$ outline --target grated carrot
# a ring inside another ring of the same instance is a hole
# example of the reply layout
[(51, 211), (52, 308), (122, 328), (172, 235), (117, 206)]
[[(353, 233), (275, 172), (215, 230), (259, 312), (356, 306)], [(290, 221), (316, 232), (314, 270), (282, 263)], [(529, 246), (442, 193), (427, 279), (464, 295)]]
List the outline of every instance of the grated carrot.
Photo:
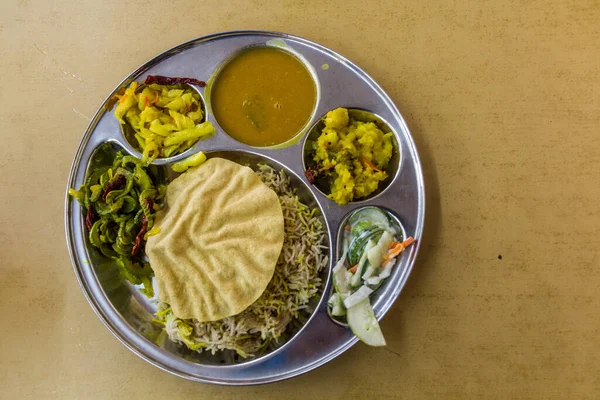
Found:
[(365, 164), (370, 168), (378, 172), (383, 172), (379, 169), (373, 164), (365, 157), (362, 158), (362, 159)]
[(393, 242), (390, 246), (389, 250), (384, 259), (381, 265), (382, 268), (387, 262), (396, 257), (406, 248), (411, 245), (414, 241), (413, 237), (410, 237), (401, 243), (399, 242)]

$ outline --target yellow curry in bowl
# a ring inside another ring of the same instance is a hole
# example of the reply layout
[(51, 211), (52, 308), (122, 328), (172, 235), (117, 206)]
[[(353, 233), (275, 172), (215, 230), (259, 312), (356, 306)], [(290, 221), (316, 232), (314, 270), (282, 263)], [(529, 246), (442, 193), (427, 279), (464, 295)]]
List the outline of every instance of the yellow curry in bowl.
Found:
[(244, 50), (225, 65), (216, 77), (211, 92), (211, 108), (216, 120), (226, 133), (240, 142), (257, 147), (268, 147), (284, 143), (293, 138), (308, 124), (316, 103), (316, 86), (310, 72), (302, 62), (289, 52), (270, 46), (260, 46)]
[(398, 156), (394, 157), (395, 151), (393, 133), (383, 131), (368, 112), (338, 108), (327, 113), (309, 135), (308, 148), (305, 148), (305, 163), (309, 164), (305, 174), (310, 183), (314, 184), (332, 200), (341, 205), (356, 201), (364, 200), (382, 191), (397, 168)]

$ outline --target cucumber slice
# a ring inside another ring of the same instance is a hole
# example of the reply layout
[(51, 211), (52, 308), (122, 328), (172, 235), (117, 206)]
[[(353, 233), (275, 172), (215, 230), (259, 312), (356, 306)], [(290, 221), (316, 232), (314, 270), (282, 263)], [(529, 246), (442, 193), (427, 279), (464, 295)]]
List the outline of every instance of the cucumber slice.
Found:
[(359, 233), (356, 234), (350, 233), (350, 242), (349, 247), (352, 247), (353, 243), (362, 238), (369, 236), (371, 232), (381, 229), (381, 228), (373, 224), (369, 224), (368, 226), (363, 227), (358, 231), (354, 231)]
[(361, 280), (362, 276), (366, 273), (366, 271), (369, 266), (369, 262), (367, 256), (369, 250), (376, 245), (372, 240), (369, 240), (366, 246), (358, 263), (359, 265), (350, 282), (350, 287), (356, 288), (361, 285)]
[(362, 300), (367, 299), (368, 301), (369, 295), (374, 291), (366, 286), (361, 286), (358, 290), (349, 296), (343, 301), (344, 305), (347, 309), (351, 308), (362, 301)]
[(355, 212), (350, 216), (349, 221), (350, 225), (355, 226), (353, 225), (359, 221), (369, 221), (373, 223), (382, 227), (389, 227), (390, 221), (387, 212), (378, 207), (373, 206), (369, 206), (361, 209)]
[(378, 288), (380, 283), (381, 283), (383, 278), (382, 278), (379, 276), (374, 276), (376, 277), (371, 277), (366, 280), (366, 284), (372, 289), (375, 290), (375, 288)]
[(377, 271), (376, 268), (371, 265), (369, 265), (369, 266), (366, 270), (366, 271), (362, 276), (362, 280), (365, 281), (372, 277), (375, 272)]
[(333, 314), (333, 310), (331, 306), (328, 306), (327, 308), (327, 312), (330, 318), (343, 324), (347, 324), (346, 319), (346, 311), (344, 308), (344, 312), (343, 315), (335, 315)]
[(356, 272), (353, 274), (350, 280), (350, 287), (353, 288), (357, 288), (362, 285), (361, 284), (361, 272), (365, 269), (366, 269), (365, 265), (368, 261), (364, 260), (366, 261), (361, 264), (358, 265), (360, 265)]
[(339, 269), (344, 267), (344, 264), (346, 256), (346, 252), (344, 252), (341, 258), (338, 260), (333, 269), (333, 273), (336, 273)]
[(353, 274), (350, 280), (350, 287), (353, 289), (355, 289), (361, 286), (361, 282), (360, 275), (358, 272), (359, 269), (360, 271), (360, 267), (359, 267), (356, 273)]
[(370, 239), (376, 244), (385, 231), (376, 226), (372, 226), (362, 231), (360, 235), (352, 240), (349, 247), (347, 256), (348, 262), (351, 266), (356, 265), (363, 254), (365, 247)]
[(343, 266), (335, 272), (333, 276), (333, 281), (334, 287), (337, 292), (341, 294), (350, 292), (350, 281), (352, 274)]
[(328, 305), (332, 306), (332, 307), (339, 302), (340, 298), (339, 297), (339, 293), (335, 292), (330, 296), (330, 297), (328, 300)]
[(329, 305), (331, 309), (330, 314), (334, 316), (343, 316), (346, 314), (346, 310), (343, 304), (343, 300), (342, 296), (338, 293), (333, 293), (329, 299), (328, 301), (328, 305)]
[(331, 310), (331, 315), (336, 316), (345, 316), (346, 314), (346, 310), (341, 302), (338, 304), (334, 305)]
[(344, 231), (345, 233), (343, 237), (343, 254), (342, 259), (345, 259), (347, 255), (350, 242), (350, 235), (345, 231)]
[(395, 263), (395, 260), (386, 263), (379, 276), (381, 279), (385, 279), (389, 277), (391, 274), (392, 269)]
[(367, 256), (371, 265), (375, 267), (380, 267), (388, 250), (389, 245), (393, 242), (394, 238), (388, 231), (384, 231), (382, 235), (376, 245), (367, 252)]
[(372, 307), (368, 298), (366, 298), (352, 307), (348, 308), (346, 316), (348, 324), (353, 333), (364, 343), (371, 346), (385, 346), (386, 342), (374, 313)]
[(366, 278), (366, 283), (373, 291), (377, 290), (384, 280), (388, 278), (391, 274), (392, 269), (395, 263), (394, 261), (389, 261), (391, 262), (386, 263), (377, 276), (373, 276), (367, 279)]
[(359, 236), (364, 230), (374, 225), (371, 221), (362, 220), (351, 226), (351, 234), (354, 238), (355, 237)]

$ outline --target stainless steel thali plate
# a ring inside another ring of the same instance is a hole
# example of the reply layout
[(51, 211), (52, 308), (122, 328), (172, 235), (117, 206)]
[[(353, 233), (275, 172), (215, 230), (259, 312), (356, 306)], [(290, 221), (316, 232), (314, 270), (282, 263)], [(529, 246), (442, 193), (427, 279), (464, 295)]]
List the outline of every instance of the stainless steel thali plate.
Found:
[[(107, 100), (120, 88), (135, 80), (143, 81), (147, 75), (184, 76), (209, 81), (208, 88), (198, 88), (207, 108), (207, 119), (215, 125), (217, 133), (212, 139), (200, 141), (189, 151), (169, 159), (156, 160), (155, 164), (165, 165), (199, 151), (249, 164), (260, 161), (287, 171), (302, 198), (320, 209), (328, 227), (328, 242), (332, 259), (339, 257), (338, 240), (343, 219), (355, 209), (368, 205), (376, 205), (387, 209), (396, 216), (406, 234), (415, 238), (416, 242), (400, 258), (393, 274), (371, 299), (377, 319), (381, 319), (399, 295), (415, 262), (423, 229), (425, 205), (424, 185), (419, 157), (409, 131), (399, 111), (379, 85), (355, 64), (329, 49), (305, 39), (282, 33), (262, 31), (236, 31), (210, 35), (181, 44), (153, 58), (128, 76), (109, 96)], [(65, 224), (67, 243), (76, 274), (83, 291), (94, 310), (111, 332), (132, 351), (147, 361), (168, 372), (191, 380), (228, 385), (246, 385), (273, 382), (293, 377), (311, 370), (333, 359), (358, 341), (350, 330), (331, 321), (327, 314), (325, 299), (330, 291), (330, 262), (322, 277), (327, 283), (320, 298), (312, 303), (315, 310), (310, 318), (292, 339), (271, 354), (246, 363), (236, 364), (219, 357), (201, 356), (184, 351), (168, 341), (160, 344), (155, 340), (160, 328), (151, 322), (154, 305), (132, 287), (119, 280), (116, 271), (104, 260), (88, 249), (83, 223), (81, 206), (67, 197), (65, 208)], [(256, 148), (237, 142), (220, 129), (210, 111), (210, 79), (232, 55), (248, 46), (265, 45), (282, 47), (294, 53), (308, 66), (317, 86), (317, 103), (307, 127), (292, 143), (274, 148)], [(394, 133), (398, 156), (386, 188), (370, 199), (341, 206), (331, 201), (314, 186), (309, 184), (304, 175), (304, 147), (311, 139), (310, 128), (316, 125), (324, 114), (338, 107), (369, 111), (377, 121)], [(104, 109), (105, 101), (88, 126), (74, 158), (67, 187), (79, 187), (83, 182), (89, 166), (100, 161), (102, 152), (120, 149), (137, 156), (138, 152), (126, 141), (115, 117)]]

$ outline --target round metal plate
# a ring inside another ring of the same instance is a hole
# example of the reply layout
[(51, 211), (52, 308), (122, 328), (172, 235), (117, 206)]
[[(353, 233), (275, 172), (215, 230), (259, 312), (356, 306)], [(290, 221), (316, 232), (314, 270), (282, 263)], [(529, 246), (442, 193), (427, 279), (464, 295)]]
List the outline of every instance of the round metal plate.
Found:
[[(337, 242), (341, 221), (354, 209), (368, 205), (381, 206), (391, 211), (400, 221), (406, 234), (418, 240), (401, 257), (392, 275), (371, 299), (377, 319), (381, 319), (397, 298), (407, 280), (416, 258), (424, 225), (425, 197), (422, 171), (416, 148), (403, 118), (388, 96), (377, 83), (356, 65), (333, 51), (310, 41), (287, 34), (263, 31), (236, 31), (210, 35), (181, 44), (153, 58), (128, 76), (110, 95), (107, 100), (121, 87), (135, 80), (143, 80), (147, 74), (208, 79), (230, 55), (248, 46), (269, 44), (287, 47), (308, 64), (319, 86), (318, 102), (310, 126), (329, 110), (342, 107), (368, 110), (384, 120), (394, 132), (400, 155), (398, 170), (388, 189), (370, 200), (339, 206), (307, 183), (303, 169), (303, 145), (306, 137), (301, 138), (296, 144), (278, 149), (253, 148), (235, 141), (218, 128), (215, 137), (197, 143), (185, 156), (199, 151), (211, 152), (236, 150), (262, 156), (284, 165), (309, 187), (328, 222), (331, 253), (339, 257)], [(156, 344), (150, 319), (154, 307), (132, 287), (114, 284), (114, 274), (87, 250), (81, 207), (67, 196), (65, 207), (65, 226), (69, 251), (76, 274), (83, 291), (98, 316), (115, 336), (132, 351), (147, 361), (168, 372), (191, 380), (228, 385), (246, 385), (273, 382), (293, 377), (318, 367), (338, 356), (358, 341), (350, 330), (331, 321), (327, 314), (326, 302), (321, 301), (313, 317), (296, 338), (272, 357), (266, 357), (254, 363), (227, 366), (199, 364), (170, 348)], [(67, 187), (80, 187), (95, 151), (101, 144), (110, 143), (133, 154), (139, 154), (122, 136), (118, 122), (112, 114), (104, 111), (104, 102), (88, 126), (74, 158)], [(330, 292), (330, 278), (324, 289), (325, 297)], [(209, 107), (208, 120), (215, 123)]]

